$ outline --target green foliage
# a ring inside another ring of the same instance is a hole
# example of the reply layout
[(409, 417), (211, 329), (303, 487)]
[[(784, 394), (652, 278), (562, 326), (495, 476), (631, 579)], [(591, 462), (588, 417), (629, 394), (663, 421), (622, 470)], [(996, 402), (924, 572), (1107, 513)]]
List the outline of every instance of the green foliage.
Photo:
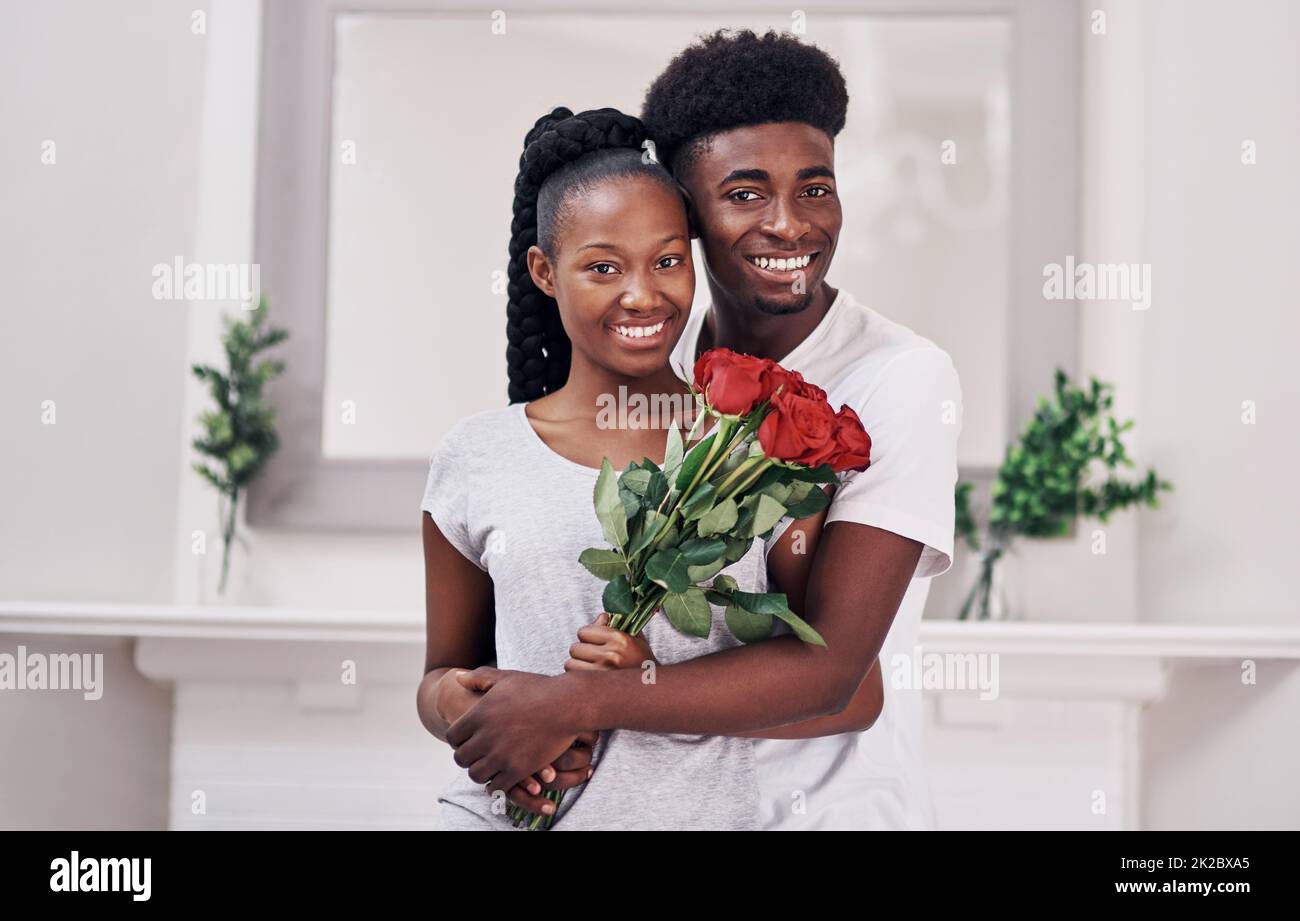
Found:
[(755, 449), (752, 419), (721, 419), (717, 431), (688, 447), (677, 429), (669, 431), (663, 470), (648, 459), (617, 473), (606, 458), (593, 490), (593, 501), (602, 532), (611, 547), (585, 549), (579, 560), (589, 572), (607, 583), (601, 600), (614, 628), (636, 635), (661, 608), (674, 628), (691, 635), (708, 636), (711, 620), (707, 600), (727, 608), (727, 623), (745, 643), (769, 636), (775, 619), (783, 621), (803, 641), (823, 645), (821, 636), (789, 609), (784, 595), (737, 593), (735, 580), (720, 572), (746, 554), (755, 536), (769, 533), (783, 517), (802, 518), (822, 510), (830, 500), (818, 483), (835, 478), (828, 465), (815, 470), (776, 463)]
[(227, 366), (225, 370), (198, 364), (191, 366), (195, 377), (206, 384), (216, 408), (200, 414), (198, 418), (204, 434), (192, 442), (194, 449), (209, 461), (193, 463), (193, 469), (221, 494), (223, 501), (222, 526), (224, 549), (220, 588), (224, 591), (228, 569), (229, 551), (240, 493), (260, 473), (279, 447), (274, 410), (265, 403), (263, 389), (269, 381), (284, 371), (284, 361), (258, 358), (259, 354), (285, 340), (288, 331), (265, 326), (270, 304), (264, 296), (247, 321), (225, 316), (222, 341)]
[[(1055, 376), (1055, 398), (1040, 397), (1037, 408), (1017, 442), (1009, 446), (991, 490), (988, 531), (1004, 545), (1011, 536), (1050, 537), (1066, 535), (1076, 517), (1095, 517), (1104, 522), (1116, 511), (1136, 504), (1158, 507), (1157, 492), (1172, 489), (1172, 485), (1159, 479), (1153, 469), (1138, 481), (1128, 481), (1117, 475), (1121, 469), (1135, 467), (1121, 437), (1135, 425), (1133, 419), (1120, 423), (1111, 413), (1114, 389), (1092, 377), (1087, 391), (1072, 385), (1064, 371), (1057, 369)], [(957, 484), (958, 532), (978, 550), (974, 521), (969, 509), (970, 483)], [(1104, 479), (1097, 482), (1093, 472), (1104, 469)]]
[[(955, 493), (957, 535), (986, 557), (978, 590), (991, 579), (990, 569), (1015, 537), (1056, 537), (1068, 534), (1072, 522), (1081, 517), (1096, 517), (1104, 523), (1112, 513), (1137, 504), (1158, 508), (1158, 493), (1174, 488), (1150, 469), (1138, 480), (1127, 480), (1118, 474), (1134, 466), (1121, 437), (1135, 425), (1133, 419), (1121, 423), (1112, 415), (1113, 388), (1092, 377), (1087, 390), (1072, 385), (1063, 369), (1056, 369), (1054, 398), (1040, 397), (1035, 412), (1016, 442), (1009, 446), (990, 491), (986, 544), (982, 546), (970, 499), (974, 484), (959, 481)], [(968, 597), (963, 616), (971, 602)]]

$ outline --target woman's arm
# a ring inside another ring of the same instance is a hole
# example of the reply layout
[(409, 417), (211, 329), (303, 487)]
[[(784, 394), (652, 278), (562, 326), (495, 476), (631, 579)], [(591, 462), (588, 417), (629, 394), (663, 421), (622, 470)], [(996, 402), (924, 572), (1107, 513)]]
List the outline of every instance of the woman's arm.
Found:
[(417, 710), (422, 722), (431, 734), (445, 742), (447, 727), (469, 709), (481, 694), (467, 689), (450, 674), (458, 670), (469, 670), (491, 663), (495, 657), (494, 634), (493, 585), (489, 576), (463, 556), (443, 535), (429, 513), (424, 512), (422, 518), (425, 571), (426, 620), (426, 650), (424, 675), (417, 694)]
[[(417, 712), (428, 732), (446, 743), (448, 727), (476, 705), (484, 693), (466, 686), (457, 676), (468, 676), (471, 669), (491, 663), (495, 657), (493, 584), (488, 574), (469, 561), (447, 540), (427, 511), (421, 516), (425, 564), (426, 628), (425, 672), (417, 692)], [(590, 775), (590, 765), (595, 733), (582, 733), (577, 744), (532, 777), (525, 778), (507, 792), (509, 800), (533, 812), (553, 812), (555, 804), (541, 796), (543, 789), (566, 789), (585, 781)]]

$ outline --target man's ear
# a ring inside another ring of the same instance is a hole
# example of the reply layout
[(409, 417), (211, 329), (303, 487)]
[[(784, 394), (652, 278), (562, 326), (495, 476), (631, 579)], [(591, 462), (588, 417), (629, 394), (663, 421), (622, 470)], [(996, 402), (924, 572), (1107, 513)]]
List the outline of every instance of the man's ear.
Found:
[(527, 252), (527, 263), (529, 272), (536, 286), (548, 297), (554, 298), (553, 267), (538, 245), (532, 245)]
[(699, 238), (698, 221), (695, 205), (692, 197), (690, 193), (680, 181), (676, 181), (677, 187), (684, 200), (687, 212), (689, 235), (692, 240)]

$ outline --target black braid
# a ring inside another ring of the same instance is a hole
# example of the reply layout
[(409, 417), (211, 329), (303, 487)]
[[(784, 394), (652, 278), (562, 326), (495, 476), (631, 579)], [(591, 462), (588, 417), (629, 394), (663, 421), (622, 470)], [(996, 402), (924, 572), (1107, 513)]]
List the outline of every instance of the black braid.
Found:
[(609, 108), (574, 113), (559, 106), (538, 120), (527, 134), (515, 184), (508, 269), (507, 338), (508, 393), (510, 402), (530, 401), (561, 388), (568, 378), (572, 348), (561, 322), (557, 303), (537, 287), (528, 271), (527, 254), (531, 246), (539, 245), (548, 258), (554, 258), (554, 233), (569, 195), (610, 177), (644, 173), (672, 183), (666, 171), (656, 163), (643, 163), (639, 153), (648, 134), (639, 119)]

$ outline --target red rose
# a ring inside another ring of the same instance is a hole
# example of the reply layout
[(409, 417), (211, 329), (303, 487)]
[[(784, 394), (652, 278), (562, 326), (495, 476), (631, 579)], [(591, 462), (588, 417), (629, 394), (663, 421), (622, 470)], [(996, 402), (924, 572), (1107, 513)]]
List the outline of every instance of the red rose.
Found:
[(838, 450), (830, 462), (837, 473), (852, 470), (859, 471), (867, 469), (870, 462), (871, 440), (855, 411), (847, 405), (843, 405), (835, 417), (834, 438)]
[(768, 361), (722, 348), (714, 348), (701, 355), (695, 366), (695, 386), (712, 409), (720, 414), (741, 415), (749, 413), (756, 405), (769, 397), (774, 387)]
[(774, 459), (815, 467), (830, 460), (838, 451), (835, 438), (836, 416), (825, 399), (813, 399), (801, 394), (782, 391), (773, 398), (773, 409), (759, 427), (758, 438), (766, 456)]
[(774, 361), (767, 360), (769, 382), (771, 386), (771, 393), (781, 392), (786, 393), (802, 392), (802, 388), (808, 386), (799, 372), (786, 369)]

